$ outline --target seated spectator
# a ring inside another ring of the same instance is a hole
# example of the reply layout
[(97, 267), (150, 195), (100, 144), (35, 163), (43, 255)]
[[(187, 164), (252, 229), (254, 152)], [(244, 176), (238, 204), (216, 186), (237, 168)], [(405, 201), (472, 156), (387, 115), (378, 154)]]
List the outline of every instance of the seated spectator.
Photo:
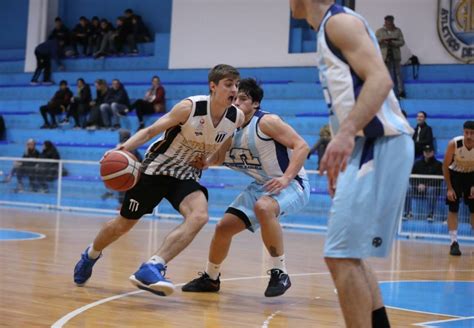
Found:
[(150, 42), (152, 41), (152, 38), (150, 34), (149, 30), (142, 20), (141, 16), (135, 15), (132, 16), (131, 25), (131, 30), (137, 43)]
[[(51, 100), (47, 104), (40, 107), (40, 112), (44, 120), (44, 123), (41, 127), (41, 129), (51, 128), (52, 129), (57, 128), (56, 118), (55, 116), (63, 112), (65, 112), (70, 103), (70, 101), (73, 95), (68, 86), (67, 82), (63, 79), (60, 83), (60, 89), (56, 92)], [(51, 125), (46, 115), (49, 114), (51, 119)]]
[[(37, 180), (39, 188), (39, 192), (49, 193), (48, 181), (49, 182), (53, 181), (58, 178), (59, 167), (59, 163), (47, 162), (39, 162), (36, 167), (36, 172)], [(48, 140), (43, 143), (43, 149), (39, 157), (42, 159), (52, 159), (59, 160), (60, 158), (59, 154), (56, 148), (51, 141)]]
[(318, 156), (318, 168), (317, 168), (319, 171), (320, 162), (322, 159), (324, 155), (326, 149), (331, 139), (331, 134), (329, 126), (327, 124), (320, 128), (319, 134), (320, 138), (316, 143), (311, 149), (308, 155), (308, 159), (313, 154), (317, 152)]
[(44, 42), (39, 44), (35, 49), (36, 65), (36, 69), (31, 80), (31, 84), (36, 85), (43, 70), (44, 70), (43, 83), (48, 84), (52, 84), (51, 75), (51, 59), (54, 59), (57, 65), (59, 70), (64, 70), (64, 66), (62, 64), (60, 60), (61, 54), (60, 44), (65, 41), (52, 40), (48, 40)]
[(104, 127), (109, 128), (113, 130), (120, 128), (120, 116), (126, 114), (130, 105), (128, 94), (122, 84), (117, 78), (112, 81), (112, 86), (106, 95), (104, 102), (100, 107), (101, 116)]
[(86, 17), (82, 16), (79, 19), (79, 23), (75, 26), (72, 32), (71, 37), (72, 45), (75, 55), (79, 55), (78, 44), (82, 46), (82, 54), (87, 56), (88, 52), (89, 39), (91, 31), (89, 22)]
[[(442, 190), (442, 179), (410, 178), (410, 188), (407, 194), (405, 202), (405, 212), (404, 219), (408, 219), (413, 217), (412, 212), (412, 197), (426, 199), (428, 203), (428, 207), (427, 222), (433, 222), (434, 218), (434, 211), (436, 207), (438, 198), (441, 194)], [(417, 160), (414, 164), (412, 171), (412, 174), (425, 175), (432, 175), (443, 176), (442, 163), (435, 158), (433, 146), (429, 145), (425, 145), (423, 149), (423, 159)]]
[(424, 148), (426, 145), (433, 146), (433, 136), (432, 129), (426, 122), (427, 117), (427, 113), (423, 111), (419, 111), (417, 115), (417, 124), (415, 128), (415, 132), (413, 136), (413, 139), (415, 143), (415, 159), (421, 156)]
[(62, 57), (64, 54), (64, 47), (69, 45), (70, 41), (70, 32), (68, 28), (64, 25), (60, 17), (56, 17), (55, 22), (55, 26), (53, 30), (51, 32), (48, 38), (48, 40), (56, 40), (59, 42), (60, 46), (60, 53)]
[(88, 113), (90, 108), (91, 96), (91, 92), (89, 84), (86, 84), (83, 78), (79, 78), (77, 81), (77, 96), (73, 97), (70, 104), (68, 114), (64, 121), (65, 123), (69, 123), (69, 117), (72, 116), (75, 122), (74, 128), (86, 128), (86, 117)]
[(93, 54), (94, 58), (98, 58), (106, 56), (111, 53), (115, 51), (115, 47), (113, 43), (114, 29), (111, 23), (106, 20), (107, 19), (102, 19), (100, 22), (100, 40), (101, 38), (99, 49)]
[(91, 56), (99, 50), (101, 42), (102, 37), (101, 33), (100, 24), (99, 18), (95, 15), (91, 20), (89, 36), (88, 45), (88, 51), (87, 56)]
[(98, 127), (103, 126), (101, 119), (100, 107), (104, 102), (106, 97), (109, 90), (106, 81), (102, 79), (95, 80), (96, 95), (96, 99), (90, 102), (90, 113), (86, 124), (88, 130), (96, 130)]
[(143, 116), (146, 115), (156, 113), (161, 113), (166, 111), (165, 100), (165, 91), (163, 87), (160, 82), (160, 78), (157, 76), (153, 76), (152, 80), (152, 84), (151, 88), (147, 90), (143, 99), (136, 100), (132, 105), (130, 110), (134, 110), (135, 108), (139, 123), (138, 131), (139, 130), (145, 127), (144, 120)]
[(135, 38), (131, 30), (131, 25), (127, 24), (124, 17), (118, 17), (116, 21), (116, 29), (113, 35), (113, 44), (115, 52), (120, 54), (124, 52), (124, 46), (126, 42), (129, 51), (133, 54), (137, 54), (138, 50), (136, 45)]
[[(17, 180), (17, 186), (14, 192), (23, 192), (24, 190), (23, 178), (26, 176), (29, 178), (30, 189), (34, 192), (38, 190), (36, 169), (37, 161), (19, 161), (14, 163), (14, 171), (16, 172)], [(36, 148), (36, 143), (34, 139), (28, 139), (25, 152), (22, 157), (28, 159), (35, 158), (39, 158), (40, 154)]]

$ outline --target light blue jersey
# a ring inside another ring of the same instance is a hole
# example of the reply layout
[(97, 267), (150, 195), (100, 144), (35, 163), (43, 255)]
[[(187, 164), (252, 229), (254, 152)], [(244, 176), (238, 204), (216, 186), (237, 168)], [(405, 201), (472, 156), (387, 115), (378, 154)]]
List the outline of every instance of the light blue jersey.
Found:
[[(380, 54), (380, 49), (375, 35), (364, 18), (348, 8), (337, 5), (332, 5), (324, 17), (317, 35), (317, 63), (319, 70), (320, 79), (325, 99), (328, 105), (330, 113), (330, 125), (333, 135), (338, 132), (340, 124), (348, 115), (353, 108), (364, 82), (354, 71), (349, 65), (339, 49), (336, 48), (327, 38), (325, 29), (328, 19), (335, 15), (343, 13), (355, 16), (361, 20), (365, 25), (374, 45)], [(371, 122), (361, 131), (358, 132), (358, 136), (374, 137), (385, 136), (393, 136), (403, 134), (413, 134), (413, 130), (403, 115), (401, 111), (399, 103), (393, 91), (391, 91), (378, 112)]]
[(260, 226), (254, 211), (255, 204), (262, 196), (268, 196), (272, 198), (278, 203), (280, 211), (279, 216), (294, 213), (302, 209), (309, 202), (310, 188), (304, 168), (302, 168), (292, 182), (278, 194), (269, 194), (265, 189), (264, 184), (272, 179), (283, 176), (290, 162), (291, 151), (275, 140), (265, 135), (259, 128), (260, 119), (268, 113), (258, 110), (247, 124), (235, 132), (231, 148), (226, 154), (225, 165), (234, 170), (239, 171), (256, 179), (244, 189), (229, 206), (226, 212), (234, 215), (241, 219), (249, 230), (253, 232)]

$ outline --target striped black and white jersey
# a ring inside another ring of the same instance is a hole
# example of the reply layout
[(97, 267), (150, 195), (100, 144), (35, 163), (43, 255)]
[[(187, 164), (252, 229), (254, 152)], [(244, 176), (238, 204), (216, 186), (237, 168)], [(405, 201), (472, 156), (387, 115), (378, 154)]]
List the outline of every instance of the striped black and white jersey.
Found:
[(148, 148), (142, 167), (142, 173), (150, 175), (162, 175), (171, 176), (181, 180), (192, 179), (198, 181), (201, 175), (201, 170), (197, 169), (189, 164), (197, 157), (200, 156), (206, 158), (218, 150), (225, 141), (232, 136), (239, 122), (243, 121), (243, 112), (234, 106), (230, 106), (217, 126), (213, 124), (210, 111), (210, 96), (193, 96), (195, 97), (186, 98), (192, 102), (192, 109), (188, 120), (183, 124), (170, 128), (157, 140)]
[(454, 171), (462, 173), (469, 173), (474, 172), (474, 148), (468, 149), (465, 145), (464, 140), (464, 136), (459, 136), (454, 138), (455, 146), (454, 159), (449, 168)]

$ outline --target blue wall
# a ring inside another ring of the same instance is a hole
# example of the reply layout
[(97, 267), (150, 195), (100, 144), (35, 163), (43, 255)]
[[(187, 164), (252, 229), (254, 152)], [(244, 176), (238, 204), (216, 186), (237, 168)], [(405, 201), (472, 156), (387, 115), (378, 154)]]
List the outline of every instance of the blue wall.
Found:
[(29, 0), (15, 0), (13, 1), (2, 1), (1, 3), (2, 7), (0, 11), (0, 19), (2, 32), (0, 35), (0, 49), (26, 48), (26, 40)]
[(171, 16), (172, 0), (105, 0), (101, 1), (95, 0), (63, 0), (59, 2), (59, 16), (61, 16), (67, 27), (71, 29), (77, 24), (80, 16), (85, 16), (89, 18), (96, 16), (107, 19), (115, 25), (116, 17), (123, 15), (124, 10), (129, 8), (142, 17), (145, 23), (149, 27), (150, 32), (169, 33), (171, 24)]

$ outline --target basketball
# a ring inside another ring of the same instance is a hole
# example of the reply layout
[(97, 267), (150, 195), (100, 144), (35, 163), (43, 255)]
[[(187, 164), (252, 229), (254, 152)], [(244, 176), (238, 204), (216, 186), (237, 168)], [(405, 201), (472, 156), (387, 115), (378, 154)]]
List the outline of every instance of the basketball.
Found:
[(138, 182), (140, 175), (140, 164), (134, 155), (127, 151), (123, 150), (117, 150), (109, 153), (101, 162), (100, 171), (102, 181), (103, 180), (106, 187), (118, 191), (125, 191), (131, 189)]

